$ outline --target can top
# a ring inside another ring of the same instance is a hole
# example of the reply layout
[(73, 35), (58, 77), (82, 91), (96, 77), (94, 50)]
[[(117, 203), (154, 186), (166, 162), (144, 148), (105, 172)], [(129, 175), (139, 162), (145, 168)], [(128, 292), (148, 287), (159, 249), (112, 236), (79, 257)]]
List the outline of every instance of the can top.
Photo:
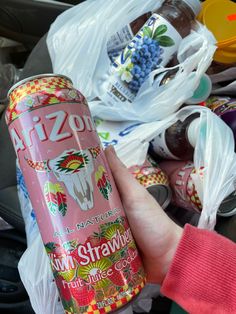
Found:
[(235, 215), (236, 211), (236, 191), (234, 191), (227, 197), (224, 200), (221, 204), (219, 208), (217, 213), (219, 216), (228, 217)]
[(212, 89), (212, 82), (210, 78), (207, 74), (203, 74), (200, 80), (199, 84), (191, 98), (186, 101), (185, 103), (188, 104), (198, 104), (206, 100), (207, 100), (211, 93)]
[(22, 85), (28, 82), (32, 81), (36, 79), (40, 79), (50, 77), (60, 77), (65, 79), (71, 82), (72, 85), (72, 82), (70, 78), (64, 75), (51, 73), (47, 73), (45, 74), (40, 74), (28, 77), (24, 79), (19, 81), (12, 86), (8, 92), (7, 97), (9, 98), (11, 93), (17, 88)]
[(169, 186), (165, 185), (161, 185), (155, 184), (157, 185), (152, 185), (148, 187), (147, 188), (148, 191), (154, 198), (164, 210), (167, 208), (171, 201), (172, 196), (172, 192)]
[(20, 115), (28, 111), (30, 111), (40, 106), (50, 105), (64, 102), (68, 101), (72, 101), (78, 98), (82, 99), (82, 95), (74, 89), (72, 82), (68, 77), (62, 75), (48, 74), (42, 74), (30, 77), (29, 77), (19, 82), (12, 86), (8, 93), (9, 103), (6, 113), (6, 121), (9, 125), (13, 120), (17, 119)]
[(158, 165), (154, 166), (153, 167), (150, 161), (152, 160), (151, 157), (148, 161), (148, 158), (143, 165), (136, 165), (129, 168), (129, 171), (140, 184), (144, 186), (163, 208), (164, 209), (168, 206), (171, 200), (171, 196), (172, 196), (168, 178), (167, 176)]

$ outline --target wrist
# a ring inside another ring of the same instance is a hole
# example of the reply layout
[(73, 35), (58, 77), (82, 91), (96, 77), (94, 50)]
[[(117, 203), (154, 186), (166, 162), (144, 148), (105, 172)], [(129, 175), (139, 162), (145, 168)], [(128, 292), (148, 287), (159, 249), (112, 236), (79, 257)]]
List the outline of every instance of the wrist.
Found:
[(170, 232), (168, 242), (168, 248), (169, 248), (166, 254), (165, 263), (163, 270), (161, 283), (161, 285), (164, 280), (169, 270), (172, 263), (177, 250), (179, 244), (183, 234), (183, 228), (174, 223), (172, 224), (174, 225), (170, 226), (170, 230), (173, 232)]

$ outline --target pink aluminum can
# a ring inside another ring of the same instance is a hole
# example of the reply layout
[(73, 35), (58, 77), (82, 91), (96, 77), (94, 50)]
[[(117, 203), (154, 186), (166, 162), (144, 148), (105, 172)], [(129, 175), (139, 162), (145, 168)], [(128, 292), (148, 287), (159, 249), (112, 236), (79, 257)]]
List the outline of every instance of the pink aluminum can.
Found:
[(129, 171), (137, 181), (147, 189), (149, 193), (153, 196), (163, 209), (166, 209), (169, 204), (171, 200), (171, 190), (169, 184), (169, 180), (167, 176), (157, 164), (152, 164), (148, 159), (141, 165), (135, 165), (129, 168)]
[[(192, 175), (196, 173), (196, 170), (192, 161), (187, 162), (183, 161), (164, 161), (160, 162), (160, 166), (165, 172), (169, 176), (170, 182), (170, 186), (172, 190), (172, 204), (186, 209), (195, 211), (199, 213), (202, 211), (202, 205), (195, 186)], [(224, 199), (219, 207), (217, 214), (220, 216), (228, 217), (236, 214), (236, 192), (234, 191)], [(204, 176), (204, 169), (202, 166), (199, 171), (200, 178), (203, 180)]]
[[(172, 189), (172, 204), (184, 208), (188, 210), (192, 210), (200, 213), (202, 209), (202, 205), (197, 192), (193, 181), (192, 176), (196, 171), (193, 162), (179, 161), (164, 161), (160, 162), (160, 166), (165, 172), (168, 176), (170, 180), (170, 185)], [(202, 175), (203, 178), (203, 172)]]
[(66, 313), (105, 313), (114, 311), (125, 305), (141, 291), (145, 283), (145, 277), (143, 267), (114, 182), (97, 134), (86, 100), (80, 92), (73, 88), (71, 81), (66, 77), (49, 74), (29, 78), (16, 84), (9, 92), (10, 103), (6, 115), (6, 119), (11, 137), (36, 215), (38, 224), (62, 301)]

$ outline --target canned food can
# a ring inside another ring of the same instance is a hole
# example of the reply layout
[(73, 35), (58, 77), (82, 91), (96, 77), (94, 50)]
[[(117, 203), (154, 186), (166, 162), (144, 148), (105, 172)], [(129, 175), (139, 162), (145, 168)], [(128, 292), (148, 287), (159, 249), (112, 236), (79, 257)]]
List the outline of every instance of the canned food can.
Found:
[(236, 191), (234, 191), (222, 202), (218, 210), (217, 214), (220, 216), (224, 217), (228, 217), (232, 216), (236, 214)]
[(113, 311), (125, 305), (141, 291), (145, 283), (145, 276), (142, 264), (115, 185), (114, 181), (99, 140), (86, 100), (82, 94), (74, 88), (69, 78), (62, 76), (50, 74), (29, 78), (16, 84), (9, 92), (9, 104), (6, 114), (6, 119), (10, 134), (29, 193), (42, 237), (61, 298), (66, 313), (105, 313)]
[[(199, 213), (202, 211), (202, 206), (201, 201), (198, 195), (195, 185), (193, 181), (193, 175), (197, 172), (192, 161), (187, 162), (177, 161), (165, 161), (160, 163), (160, 165), (168, 175), (170, 180), (170, 186), (172, 190), (172, 194), (173, 196), (171, 202), (175, 205), (186, 209), (195, 211)], [(236, 191), (234, 191), (224, 199), (220, 205), (217, 214), (225, 217), (232, 216), (236, 214)], [(203, 181), (204, 175), (204, 169), (202, 166), (199, 170), (200, 177)]]
[(206, 106), (213, 111), (216, 115), (221, 116), (226, 112), (231, 111), (236, 109), (236, 99), (231, 98), (229, 97), (225, 97), (213, 96), (208, 99), (206, 103)]
[(169, 184), (169, 180), (166, 174), (162, 171), (158, 165), (152, 165), (147, 159), (144, 164), (140, 166), (141, 165), (136, 165), (129, 168), (129, 171), (139, 183), (145, 187), (152, 196), (153, 196), (163, 209), (166, 209), (169, 204), (171, 200), (171, 190)]
[[(199, 213), (202, 209), (202, 205), (197, 192), (193, 181), (192, 176), (196, 171), (192, 162), (173, 161), (165, 161), (160, 163), (160, 167), (166, 172), (169, 177), (170, 181), (170, 186), (172, 190), (172, 203), (176, 206), (195, 211)], [(203, 176), (203, 172), (201, 171), (200, 175)]]

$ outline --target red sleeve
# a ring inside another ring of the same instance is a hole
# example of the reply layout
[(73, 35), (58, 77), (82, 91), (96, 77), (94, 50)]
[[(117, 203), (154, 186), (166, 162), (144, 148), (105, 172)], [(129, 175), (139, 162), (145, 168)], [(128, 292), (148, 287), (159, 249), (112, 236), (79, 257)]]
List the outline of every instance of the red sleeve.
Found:
[(162, 285), (161, 293), (173, 300), (181, 306), (188, 312), (192, 314), (199, 313), (199, 314), (210, 313), (218, 314), (229, 313), (236, 313), (236, 244), (214, 232), (198, 229), (187, 224), (184, 229), (183, 235), (176, 252), (174, 259)]

